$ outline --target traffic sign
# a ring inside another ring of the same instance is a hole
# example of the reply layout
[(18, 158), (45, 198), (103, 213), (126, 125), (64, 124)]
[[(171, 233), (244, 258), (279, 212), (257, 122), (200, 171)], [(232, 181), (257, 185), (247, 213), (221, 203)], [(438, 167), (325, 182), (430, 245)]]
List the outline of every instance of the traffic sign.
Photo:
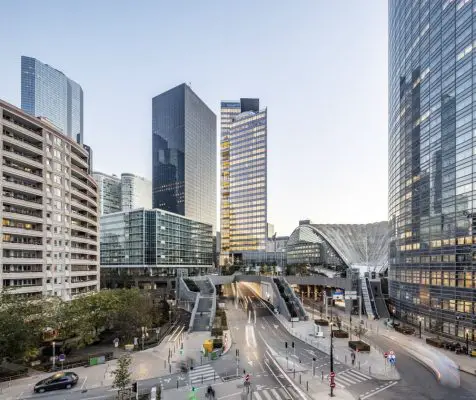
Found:
[(386, 351), (384, 354), (385, 359), (386, 358), (388, 357), (388, 353)]
[(392, 349), (389, 353), (390, 355), (394, 355), (395, 354), (393, 350)]
[(58, 361), (63, 362), (65, 361), (65, 354), (60, 354), (58, 357)]
[(330, 377), (335, 377), (336, 376), (335, 372), (331, 371), (333, 372), (330, 372)]

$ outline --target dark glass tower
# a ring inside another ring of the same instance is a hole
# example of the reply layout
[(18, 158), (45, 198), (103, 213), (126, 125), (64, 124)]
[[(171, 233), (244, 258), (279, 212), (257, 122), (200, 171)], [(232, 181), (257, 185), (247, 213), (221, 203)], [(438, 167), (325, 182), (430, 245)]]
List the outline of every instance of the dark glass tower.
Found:
[(476, 131), (472, 116), (476, 105), (473, 100), (476, 53), (476, 32), (472, 29), (476, 22), (472, 2), (443, 0), (422, 1), (412, 0), (389, 0), (389, 218), (391, 229), (389, 288), (396, 316), (416, 325), (421, 322), (423, 327), (437, 334), (454, 338), (474, 340), (476, 332), (476, 216), (473, 198), (476, 194), (473, 170), (475, 149), (473, 139)]
[(216, 116), (200, 98), (184, 83), (157, 96), (152, 99), (152, 110), (153, 196), (153, 207), (176, 213), (200, 222), (211, 224), (215, 230), (216, 211)]
[(48, 65), (41, 62), (34, 58), (23, 56), (21, 58), (21, 108), (30, 115), (41, 117), (45, 117), (66, 135), (79, 143), (83, 144), (83, 92), (81, 86), (69, 78), (63, 73)]

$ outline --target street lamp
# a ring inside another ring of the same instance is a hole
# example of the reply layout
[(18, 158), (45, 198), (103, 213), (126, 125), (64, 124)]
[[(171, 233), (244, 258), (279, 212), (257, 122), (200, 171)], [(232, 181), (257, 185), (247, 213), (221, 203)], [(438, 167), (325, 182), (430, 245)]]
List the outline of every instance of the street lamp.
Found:
[(171, 323), (171, 320), (172, 310), (169, 310), (169, 323)]
[(421, 331), (422, 325), (422, 317), (420, 316), (418, 317), (419, 325), (419, 336), (420, 340), (422, 336), (421, 334), (422, 330)]
[(465, 330), (466, 338), (466, 354), (469, 355), (469, 329), (467, 329)]
[(331, 321), (330, 326), (330, 378), (331, 376), (330, 383), (330, 396), (334, 398), (333, 388), (334, 390), (334, 368), (333, 349), (333, 331), (332, 326), (333, 328), (333, 324)]
[(55, 361), (56, 363), (55, 348), (56, 344), (54, 340), (52, 343), (52, 369), (55, 370)]

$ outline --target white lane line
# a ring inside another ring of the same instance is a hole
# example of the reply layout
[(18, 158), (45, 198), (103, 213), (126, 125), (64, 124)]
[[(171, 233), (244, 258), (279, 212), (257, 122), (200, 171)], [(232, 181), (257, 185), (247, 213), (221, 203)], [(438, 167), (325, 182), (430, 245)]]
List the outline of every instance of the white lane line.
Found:
[(257, 400), (263, 400), (261, 396), (260, 397), (259, 392), (255, 392), (257, 391), (253, 392), (253, 397)]
[(262, 393), (267, 400), (273, 400), (273, 399), (268, 392), (269, 391), (263, 391)]
[(361, 396), (360, 399), (363, 400), (364, 400), (373, 396), (397, 384), (399, 382), (397, 381), (394, 382), (386, 386), (385, 387), (375, 391), (367, 395)]
[(335, 378), (335, 379), (337, 382), (344, 381), (344, 383), (351, 384), (356, 384), (360, 382), (361, 381), (355, 381), (347, 376), (337, 375)]
[(356, 370), (348, 370), (348, 372), (360, 377), (366, 380), (370, 379), (372, 378)]
[(88, 378), (87, 375), (84, 379), (84, 380), (81, 386), (81, 391), (83, 389), (85, 385)]

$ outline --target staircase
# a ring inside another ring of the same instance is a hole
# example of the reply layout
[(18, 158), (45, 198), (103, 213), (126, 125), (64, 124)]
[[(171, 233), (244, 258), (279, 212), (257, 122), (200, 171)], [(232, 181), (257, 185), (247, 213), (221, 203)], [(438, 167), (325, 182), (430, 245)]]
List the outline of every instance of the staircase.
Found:
[(275, 284), (283, 301), (282, 302), (285, 306), (289, 319), (296, 318), (302, 319), (302, 320), (306, 319), (306, 314), (299, 300), (292, 289), (284, 279), (280, 278), (272, 278)]
[(211, 329), (212, 323), (214, 319), (216, 307), (215, 287), (208, 278), (204, 279), (196, 279), (195, 282), (200, 290), (200, 294), (193, 324), (193, 331), (206, 331)]
[(369, 289), (367, 284), (368, 280), (365, 276), (361, 277), (361, 292), (363, 299), (365, 311), (369, 319), (374, 319), (376, 315), (376, 313), (374, 313), (371, 299)]

